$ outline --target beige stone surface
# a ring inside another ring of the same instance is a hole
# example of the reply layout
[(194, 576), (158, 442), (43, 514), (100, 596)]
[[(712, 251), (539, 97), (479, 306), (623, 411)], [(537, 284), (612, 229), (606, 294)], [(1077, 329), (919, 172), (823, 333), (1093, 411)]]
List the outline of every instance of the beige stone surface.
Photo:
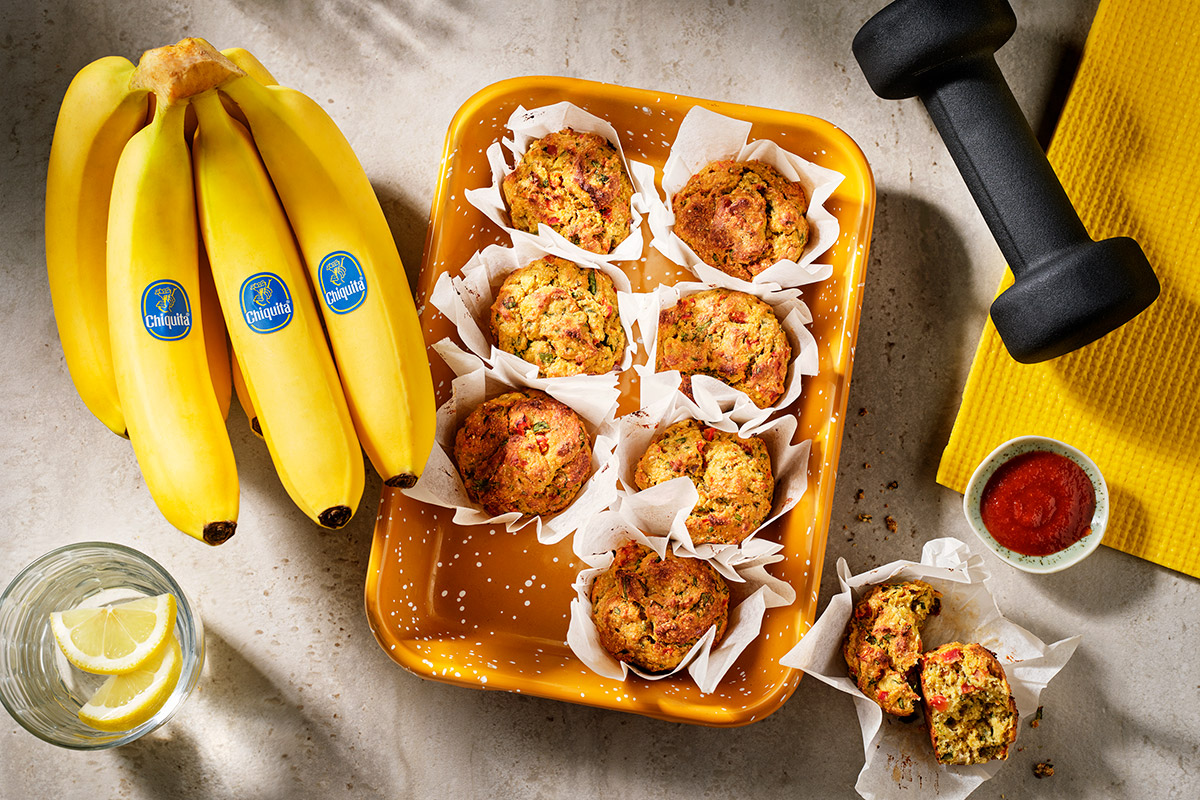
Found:
[[(872, 95), (849, 50), (852, 36), (883, 0), (615, 1), (412, 0), (408, 2), (218, 0), (193, 2), (4, 0), (0, 41), (0, 342), (0, 382), (12, 413), (2, 428), (0, 587), (31, 559), (60, 544), (97, 538), (130, 544), (164, 564), (196, 599), (207, 626), (208, 659), (199, 689), (170, 725), (115, 752), (58, 751), (0, 717), (0, 796), (7, 798), (724, 798), (850, 798), (863, 755), (851, 700), (814, 680), (804, 680), (786, 706), (763, 721), (733, 731), (700, 728), (505, 693), (470, 691), (418, 679), (393, 663), (370, 635), (363, 609), (363, 584), (380, 484), (371, 474), (361, 510), (347, 530), (322, 533), (292, 505), (237, 408), (229, 420), (243, 488), (238, 536), (210, 550), (169, 528), (146, 491), (130, 447), (86, 412), (67, 376), (46, 286), (41, 213), (47, 155), (58, 104), (74, 72), (102, 54), (129, 56), (191, 35), (253, 51), (281, 81), (317, 98), (347, 134), (371, 176), (410, 270), (418, 266), (444, 135), (454, 111), (475, 91), (497, 80), (530, 73), (571, 76), (802, 112), (834, 121), (860, 144), (873, 168), (880, 193), (820, 607), (835, 586), (833, 562), (844, 555), (854, 572), (900, 558), (917, 559), (924, 540), (955, 535), (981, 551), (961, 516), (960, 497), (933, 482), (979, 331), (1004, 262), (919, 102), (884, 101)], [(1085, 638), (1073, 660), (1043, 696), (1046, 720), (1023, 733), (1009, 764), (976, 797), (1200, 797), (1198, 581), (1104, 548), (1085, 563), (1058, 576), (1028, 576), (989, 561), (1000, 605), (1010, 617), (1049, 642), (1079, 632)], [(1042, 124), (1060, 67), (1083, 43), (1097, 0), (1016, 0), (1020, 28), (998, 59), (1035, 129)], [(1035, 780), (1032, 765), (1052, 760), (1055, 776)]]

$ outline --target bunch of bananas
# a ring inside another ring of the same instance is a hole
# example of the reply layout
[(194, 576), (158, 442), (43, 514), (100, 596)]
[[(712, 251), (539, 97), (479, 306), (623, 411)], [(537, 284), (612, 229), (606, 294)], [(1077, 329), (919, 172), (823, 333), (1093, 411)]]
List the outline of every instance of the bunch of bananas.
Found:
[(297, 506), (326, 529), (344, 527), (357, 508), (364, 486), (363, 449), (388, 486), (412, 486), (429, 456), (434, 432), (434, 395), (419, 320), (389, 227), (368, 179), (346, 139), (319, 105), (300, 92), (277, 85), (270, 73), (245, 49), (218, 51), (201, 39), (188, 39), (144, 54), (137, 66), (122, 57), (105, 57), (81, 69), (66, 92), (54, 134), (46, 190), (46, 250), (50, 290), (67, 366), (84, 403), (104, 424), (131, 442), (148, 488), (169, 523), (211, 545), (226, 541), (235, 531), (239, 500), (237, 473), (226, 425), (232, 389), (265, 442), (282, 483)]

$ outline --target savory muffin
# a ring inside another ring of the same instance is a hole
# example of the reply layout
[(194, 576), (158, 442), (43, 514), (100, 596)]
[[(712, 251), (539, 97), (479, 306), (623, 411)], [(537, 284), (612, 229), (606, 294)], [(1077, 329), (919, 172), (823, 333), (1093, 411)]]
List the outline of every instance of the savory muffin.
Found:
[(879, 704), (886, 713), (901, 716), (909, 716), (917, 711), (921, 699), (914, 687), (917, 683), (917, 671), (922, 651), (921, 628), (926, 618), (940, 610), (940, 594), (928, 584), (918, 580), (898, 584), (874, 586), (855, 607), (843, 650), (849, 673), (864, 694)]
[(545, 223), (569, 241), (587, 251), (604, 254), (609, 253), (630, 234), (632, 186), (617, 149), (601, 135), (565, 129), (549, 134), (531, 143), (517, 167), (504, 178), (501, 189), (509, 208), (513, 228), (536, 234), (539, 223)]
[(720, 431), (690, 418), (673, 424), (658, 433), (637, 464), (634, 482), (640, 490), (679, 477), (690, 477), (700, 497), (686, 521), (686, 526), (694, 544), (710, 543), (738, 544), (758, 528), (769, 516), (774, 489), (771, 461), (765, 445), (759, 437), (741, 438), (734, 433)]
[(1017, 735), (1018, 713), (1003, 668), (994, 654), (979, 644), (952, 642), (928, 653), (922, 658), (921, 679), (926, 719), (937, 762), (944, 764), (979, 764), (995, 759), (1005, 759)]
[(626, 345), (626, 339), (619, 315), (616, 292), (612, 279), (600, 270), (582, 267), (557, 256), (547, 256), (510, 273), (501, 287), (491, 308), (491, 326), (498, 347), (538, 366), (545, 377), (608, 373), (621, 361)]
[(676, 219), (674, 231), (704, 262), (737, 278), (749, 280), (780, 260), (798, 261), (808, 240), (807, 199), (800, 184), (789, 180), (770, 164), (759, 161), (738, 162), (726, 160), (710, 163), (690, 178), (673, 197), (672, 206)]
[(681, 389), (688, 397), (692, 397), (691, 375), (708, 375), (746, 393), (759, 408), (766, 408), (774, 404), (784, 393), (791, 348), (780, 322), (768, 304), (752, 295), (727, 289), (711, 289), (683, 297), (675, 306), (660, 311), (656, 370), (661, 371), (679, 370), (684, 376)]
[(537, 390), (523, 390), (500, 395), (482, 404), (469, 414), (456, 434), (454, 456), (469, 497), (493, 515), (515, 511), (530, 514), (548, 514), (560, 511), (570, 504), (591, 474), (591, 442), (577, 413), (557, 400)]
[(660, 559), (653, 550), (630, 541), (616, 551), (610, 568), (595, 578), (590, 591), (592, 614), (602, 646), (618, 660), (632, 664), (648, 672), (668, 671), (678, 666), (690, 649), (711, 627), (716, 626), (716, 642), (723, 637), (727, 625), (729, 590), (723, 578), (709, 564), (697, 558), (679, 557), (668, 551), (665, 559)]

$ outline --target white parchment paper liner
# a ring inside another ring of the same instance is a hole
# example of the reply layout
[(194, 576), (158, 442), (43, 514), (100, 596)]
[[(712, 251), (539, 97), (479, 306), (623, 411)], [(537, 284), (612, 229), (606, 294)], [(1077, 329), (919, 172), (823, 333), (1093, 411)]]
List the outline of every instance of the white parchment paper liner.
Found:
[(671, 286), (660, 286), (653, 292), (635, 296), (639, 304), (639, 326), (648, 355), (647, 364), (634, 366), (640, 377), (640, 401), (643, 408), (652, 406), (668, 394), (678, 394), (677, 402), (695, 418), (723, 431), (737, 431), (744, 438), (762, 429), (773, 414), (791, 404), (801, 395), (801, 376), (818, 374), (819, 359), (816, 340), (807, 327), (812, 321), (811, 312), (802, 300), (798, 289), (781, 290), (777, 287), (758, 284), (746, 284), (746, 293), (756, 296), (771, 306), (781, 323), (792, 349), (784, 394), (774, 405), (761, 409), (742, 391), (707, 375), (694, 375), (691, 379), (694, 401), (681, 392), (682, 374), (677, 370), (659, 372), (655, 370), (657, 355), (657, 337), (661, 310), (675, 306), (680, 298), (715, 287), (705, 283), (681, 283)]
[(1048, 645), (1002, 616), (987, 584), (989, 576), (982, 559), (956, 538), (942, 538), (925, 543), (920, 563), (897, 561), (851, 577), (845, 559), (838, 558), (837, 569), (841, 589), (799, 644), (779, 661), (783, 665), (799, 669), (853, 697), (862, 732), (866, 760), (855, 787), (867, 800), (920, 796), (960, 800), (1001, 769), (1004, 760), (969, 766), (945, 766), (936, 764), (926, 725), (902, 722), (861, 693), (847, 671), (842, 650), (847, 624), (854, 606), (872, 584), (922, 579), (942, 593), (940, 615), (928, 617), (921, 636), (926, 651), (951, 641), (977, 642), (994, 652), (1004, 668), (1020, 715), (1019, 730), (1037, 709), (1041, 691), (1070, 658), (1082, 637), (1076, 636)]
[[(589, 567), (579, 573), (573, 586), (577, 593), (571, 604), (571, 614), (567, 642), (574, 654), (596, 673), (614, 680), (626, 680), (630, 671), (648, 680), (658, 680), (686, 669), (702, 693), (712, 692), (739, 656), (760, 631), (765, 609), (791, 604), (796, 596), (789, 585), (767, 573), (765, 567), (784, 558), (777, 551), (761, 555), (756, 561), (743, 563), (733, 578), (726, 578), (731, 590), (729, 615), (725, 636), (719, 644), (713, 646), (716, 630), (713, 626), (691, 649), (678, 667), (667, 673), (650, 674), (615, 659), (602, 646), (592, 618), (589, 595), (592, 581), (610, 566), (614, 550), (629, 539), (652, 548), (662, 557), (668, 545), (666, 537), (647, 537), (616, 512), (609, 511), (600, 515), (577, 533), (573, 544), (576, 552)], [(680, 557), (694, 557), (683, 553)]]
[(620, 395), (616, 373), (548, 378), (539, 377), (539, 371), (536, 365), (502, 351), (495, 351), (502, 355), (493, 361), (486, 361), (473, 353), (464, 350), (450, 338), (445, 338), (431, 346), (459, 376), (464, 375), (477, 369), (484, 369), (490, 378), (512, 387), (537, 389), (546, 392), (570, 407), (591, 426), (598, 428), (613, 422)]
[(758, 532), (793, 507), (806, 491), (811, 440), (791, 443), (799, 421), (794, 415), (783, 416), (760, 429), (756, 435), (762, 438), (770, 456), (775, 485), (772, 507), (767, 520), (739, 544), (694, 544), (686, 527), (686, 520), (699, 499), (695, 484), (687, 477), (676, 478), (640, 491), (634, 481), (637, 464), (657, 432), (674, 423), (691, 417), (689, 410), (678, 402), (683, 396), (677, 392), (660, 399), (652, 406), (617, 419), (616, 438), (617, 474), (620, 512), (630, 525), (651, 535), (668, 537), (675, 553), (693, 555), (710, 560), (726, 579), (737, 580), (738, 567), (765, 554), (778, 552), (779, 544), (756, 539)]
[(799, 261), (781, 260), (754, 277), (751, 283), (796, 287), (827, 279), (832, 273), (832, 266), (814, 261), (835, 243), (840, 234), (839, 221), (823, 206), (844, 178), (842, 174), (812, 163), (768, 140), (748, 141), (752, 126), (749, 122), (733, 119), (696, 105), (688, 113), (681, 124), (664, 167), (662, 185), (666, 202), (653, 193), (649, 213), (649, 223), (653, 237), (651, 245), (672, 261), (685, 267), (703, 281), (743, 291), (748, 283), (703, 262), (688, 245), (674, 233), (675, 217), (670, 205), (673, 197), (694, 174), (713, 161), (730, 159), (737, 161), (757, 160), (771, 164), (790, 180), (799, 182), (810, 200), (806, 216), (809, 223), (809, 238)]
[[(535, 378), (539, 371), (537, 366), (490, 343), (484, 331), (490, 329), (490, 312), (495, 298), (492, 286), (498, 287), (509, 274), (533, 261), (552, 255), (570, 260), (570, 255), (532, 240), (519, 240), (510, 248), (494, 245), (474, 254), (463, 268), (461, 278), (445, 272), (440, 275), (430, 296), (430, 302), (454, 324), (468, 350), (498, 369), (502, 364), (507, 374), (528, 374), (532, 365)], [(588, 390), (612, 393), (614, 405), (617, 397), (616, 385), (620, 372), (630, 367), (638, 346), (632, 330), (640, 306), (633, 297), (628, 277), (618, 268), (608, 262), (589, 262), (580, 266), (599, 270), (611, 278), (617, 291), (618, 310), (627, 341), (626, 348), (618, 367), (608, 373), (590, 376), (547, 377), (543, 379), (551, 382), (574, 381), (580, 378)]]
[[(514, 243), (523, 240), (541, 241), (545, 246), (555, 248), (569, 254), (564, 256), (573, 261), (596, 262), (632, 261), (642, 258), (643, 240), (641, 225), (652, 199), (657, 203), (657, 195), (654, 188), (654, 168), (648, 164), (627, 159), (615, 128), (609, 123), (564, 100), (559, 103), (528, 110), (519, 105), (507, 122), (512, 138), (493, 143), (486, 152), (491, 169), (493, 183), (489, 186), (465, 191), (466, 200), (509, 234)], [(569, 127), (576, 131), (598, 134), (604, 137), (618, 150), (632, 184), (630, 235), (609, 254), (599, 254), (582, 249), (543, 223), (539, 224), (537, 234), (514, 229), (500, 188), (504, 177), (514, 169), (527, 150), (530, 143), (548, 134)], [(511, 154), (513, 165), (508, 164), (505, 149)]]
[[(479, 358), (462, 350), (446, 339), (434, 346), (440, 353), (448, 344), (452, 349), (449, 355), (442, 354), (458, 376), (453, 380), (451, 398), (437, 410), (435, 441), (424, 472), (413, 487), (401, 490), (409, 497), (438, 506), (455, 509), (454, 522), (460, 525), (503, 524), (508, 532), (520, 530), (531, 523), (535, 523), (538, 542), (552, 544), (562, 540), (612, 504), (616, 498), (615, 424), (588, 425), (592, 441), (592, 473), (573, 502), (561, 512), (547, 516), (523, 515), (514, 511), (492, 517), (469, 498), (459, 473), (452, 459), (455, 435), (463, 420), (485, 400), (523, 387), (542, 388), (519, 382), (508, 383), (501, 372), (491, 369)], [(573, 392), (563, 392), (560, 385), (542, 389), (573, 409), (588, 421), (580, 407), (596, 399), (592, 397), (576, 398)], [(594, 418), (597, 410), (593, 403), (588, 409)]]

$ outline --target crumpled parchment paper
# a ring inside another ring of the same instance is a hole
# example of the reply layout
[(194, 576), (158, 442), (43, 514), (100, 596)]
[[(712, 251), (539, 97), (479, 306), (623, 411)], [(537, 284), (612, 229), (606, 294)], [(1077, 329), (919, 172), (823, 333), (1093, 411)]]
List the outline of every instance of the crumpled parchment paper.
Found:
[[(1020, 732), (1037, 709), (1041, 691), (1069, 660), (1082, 637), (1076, 636), (1048, 645), (1002, 615), (987, 585), (989, 575), (981, 556), (972, 554), (966, 544), (951, 537), (926, 542), (920, 562), (897, 561), (851, 577), (845, 559), (838, 559), (837, 570), (841, 590), (795, 648), (779, 660), (782, 665), (798, 668), (815, 678), (853, 696), (863, 738), (865, 761), (855, 788), (867, 800), (920, 797), (962, 800), (1005, 765), (1004, 760), (969, 766), (938, 765), (924, 723), (906, 723), (891, 715), (885, 715), (876, 703), (862, 694), (848, 673), (842, 649), (854, 605), (872, 585), (918, 579), (926, 581), (942, 593), (940, 615), (929, 617), (921, 634), (926, 652), (951, 641), (978, 642), (993, 652), (1003, 666), (1018, 709)], [(1019, 736), (1012, 749), (1021, 745)]]

